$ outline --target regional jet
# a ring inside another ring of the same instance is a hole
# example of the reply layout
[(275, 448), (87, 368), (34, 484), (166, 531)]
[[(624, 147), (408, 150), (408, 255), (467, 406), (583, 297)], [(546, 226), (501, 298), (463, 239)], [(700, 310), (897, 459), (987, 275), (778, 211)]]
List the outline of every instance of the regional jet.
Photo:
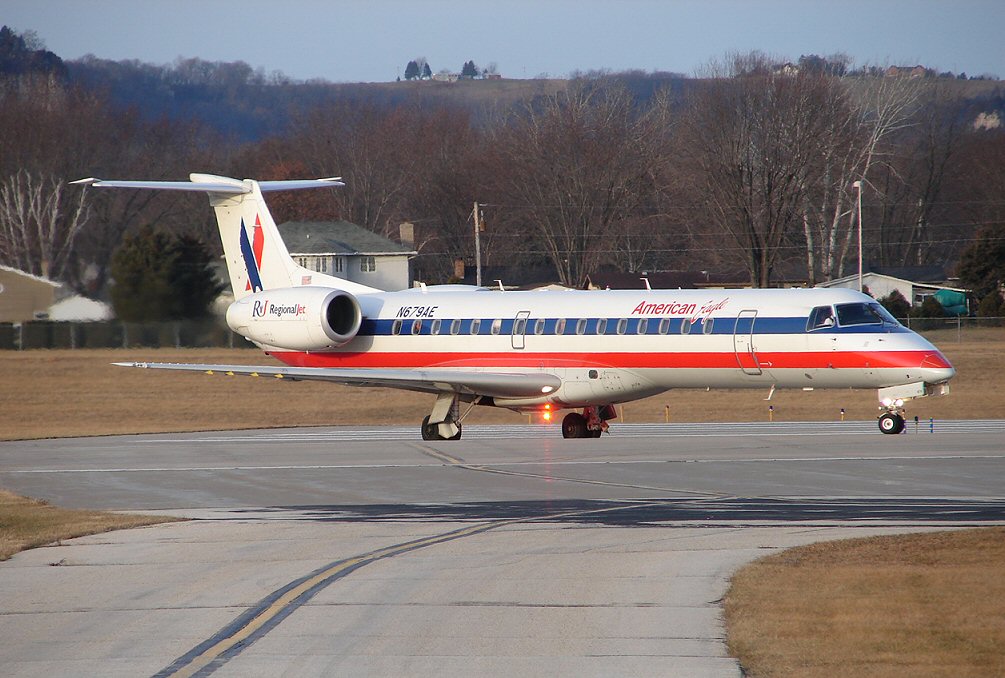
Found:
[(616, 415), (616, 405), (674, 389), (719, 388), (877, 389), (880, 404), (878, 422), (881, 432), (895, 435), (904, 429), (904, 401), (946, 392), (956, 370), (936, 347), (901, 324), (870, 296), (848, 289), (617, 290), (501, 291), (466, 285), (425, 285), (402, 291), (384, 291), (298, 266), (290, 257), (262, 194), (272, 191), (344, 186), (339, 178), (286, 181), (243, 180), (193, 173), (188, 181), (109, 181), (92, 178), (74, 182), (97, 187), (176, 190), (206, 193), (216, 214), (235, 300), (226, 313), (226, 323), (284, 366), (249, 366), (220, 364), (120, 363), (135, 367), (322, 381), (361, 386), (389, 387), (432, 394), (435, 399), (419, 430), (424, 440), (459, 440), (464, 419), (476, 404), (546, 414), (568, 409), (560, 427), (565, 438), (599, 438)]

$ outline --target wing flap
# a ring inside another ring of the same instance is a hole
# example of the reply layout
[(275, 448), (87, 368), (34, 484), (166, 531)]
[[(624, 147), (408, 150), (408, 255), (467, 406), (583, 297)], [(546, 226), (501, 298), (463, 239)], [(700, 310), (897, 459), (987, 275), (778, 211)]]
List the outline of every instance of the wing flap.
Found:
[(561, 385), (561, 379), (555, 375), (543, 372), (519, 373), (490, 372), (454, 369), (427, 369), (407, 370), (385, 369), (353, 369), (207, 364), (126, 362), (113, 364), (118, 366), (185, 371), (244, 376), (270, 377), (280, 379), (325, 381), (349, 385), (387, 387), (433, 393), (452, 393), (507, 398), (533, 397), (556, 392)]

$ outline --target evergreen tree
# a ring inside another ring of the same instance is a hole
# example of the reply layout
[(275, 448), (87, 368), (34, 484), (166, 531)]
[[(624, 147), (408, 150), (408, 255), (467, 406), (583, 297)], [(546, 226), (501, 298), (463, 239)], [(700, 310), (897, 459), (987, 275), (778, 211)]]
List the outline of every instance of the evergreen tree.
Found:
[(880, 304), (886, 308), (893, 316), (899, 319), (907, 317), (911, 311), (911, 305), (898, 290), (893, 290), (890, 294), (878, 300)]
[(977, 298), (981, 299), (998, 290), (1000, 284), (1005, 283), (1005, 225), (995, 225), (983, 229), (979, 235), (978, 240), (968, 247), (961, 255), (958, 271), (959, 277), (964, 286), (971, 290)]
[(995, 318), (1002, 317), (1005, 308), (1005, 304), (1000, 293), (996, 289), (983, 297), (980, 302), (977, 309), (977, 316), (986, 318), (989, 317)]
[(213, 302), (225, 287), (219, 283), (212, 266), (215, 257), (200, 239), (190, 235), (182, 235), (176, 238), (173, 248), (175, 256), (172, 284), (176, 306), (174, 315), (178, 318), (198, 318), (207, 316)]
[(128, 322), (140, 322), (174, 320), (205, 317), (208, 313), (210, 305), (223, 288), (217, 281), (211, 268), (212, 256), (199, 239), (188, 236), (174, 236), (147, 226), (134, 236), (127, 236), (112, 259), (111, 274), (115, 282), (110, 291), (113, 306), (119, 319)]
[(467, 78), (474, 78), (478, 76), (479, 72), (473, 60), (464, 63), (461, 72), (461, 76)]
[(423, 64), (422, 73), (422, 79), (430, 79), (432, 76), (432, 72), (428, 62)]
[(412, 60), (407, 63), (404, 74), (405, 80), (412, 80), (418, 78), (420, 74), (419, 66), (415, 60)]

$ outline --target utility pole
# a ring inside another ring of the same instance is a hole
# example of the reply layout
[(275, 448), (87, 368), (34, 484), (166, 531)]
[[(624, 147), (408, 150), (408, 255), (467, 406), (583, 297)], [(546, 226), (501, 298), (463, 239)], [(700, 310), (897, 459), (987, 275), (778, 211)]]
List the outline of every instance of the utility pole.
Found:
[(480, 239), (481, 225), (479, 204), (476, 200), (474, 204), (473, 216), (474, 214), (474, 237), (475, 247), (476, 269), (476, 286), (482, 286), (482, 271), (481, 262)]
[(855, 181), (851, 186), (857, 189), (857, 225), (858, 229), (857, 233), (858, 247), (858, 281), (859, 291), (863, 292), (863, 255), (862, 232), (862, 181)]

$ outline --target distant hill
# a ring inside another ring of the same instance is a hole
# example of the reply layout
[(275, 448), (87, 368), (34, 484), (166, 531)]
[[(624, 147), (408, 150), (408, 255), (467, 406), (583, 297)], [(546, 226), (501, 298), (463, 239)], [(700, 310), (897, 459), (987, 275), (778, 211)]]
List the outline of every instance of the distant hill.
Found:
[[(471, 112), (476, 119), (510, 107), (519, 102), (553, 94), (565, 88), (569, 81), (553, 79), (510, 80), (506, 79), (464, 80), (446, 82), (429, 80), (373, 83), (330, 83), (322, 81), (297, 82), (280, 77), (269, 78), (242, 62), (224, 63), (193, 59), (180, 61), (172, 66), (159, 66), (133, 61), (110, 61), (89, 56), (66, 63), (70, 81), (87, 88), (106, 91), (115, 103), (136, 109), (149, 118), (196, 118), (225, 135), (241, 141), (255, 141), (284, 130), (295, 113), (333, 102), (357, 101), (382, 106), (409, 104), (463, 108)], [(641, 100), (648, 100), (660, 88), (683, 89), (685, 78), (671, 74), (646, 74), (638, 72), (614, 76)]]
[[(464, 79), (453, 82), (431, 80), (371, 83), (331, 83), (324, 81), (297, 82), (280, 74), (267, 76), (243, 62), (210, 62), (199, 59), (181, 59), (168, 66), (132, 61), (109, 61), (89, 55), (69, 62), (42, 48), (32, 31), (19, 35), (6, 26), (0, 29), (0, 78), (43, 75), (91, 90), (106, 92), (115, 105), (134, 108), (148, 119), (196, 120), (234, 141), (253, 142), (285, 131), (297, 113), (335, 102), (357, 102), (389, 107), (410, 104), (425, 107), (453, 107), (470, 111), (476, 122), (521, 102), (553, 94), (567, 87), (568, 80), (546, 79)], [(961, 94), (966, 101), (962, 115), (972, 121), (982, 112), (1005, 121), (1005, 99), (1000, 80), (965, 80), (948, 72), (937, 78), (950, 91)], [(679, 97), (686, 89), (704, 82), (673, 73), (647, 73), (639, 70), (614, 73), (602, 71), (576, 74), (584, 79), (610, 78), (627, 88), (640, 103), (650, 100), (658, 90), (668, 89)], [(799, 68), (815, 64), (811, 57), (801, 57)], [(777, 68), (798, 66), (787, 64)]]

